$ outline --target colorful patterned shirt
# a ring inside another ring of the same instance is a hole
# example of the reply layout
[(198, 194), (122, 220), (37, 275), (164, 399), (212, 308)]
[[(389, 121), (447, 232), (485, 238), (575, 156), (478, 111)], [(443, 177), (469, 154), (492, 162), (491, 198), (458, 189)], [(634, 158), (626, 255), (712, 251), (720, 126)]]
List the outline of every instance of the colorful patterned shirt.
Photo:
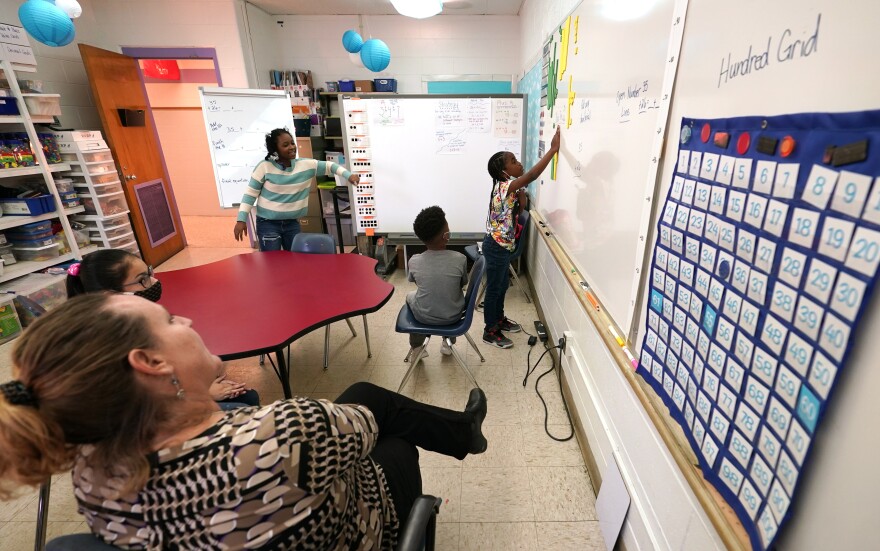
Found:
[(256, 204), (257, 216), (272, 220), (286, 220), (297, 219), (306, 215), (307, 211), (311, 180), (319, 174), (327, 176), (339, 176), (348, 179), (352, 174), (343, 167), (335, 163), (303, 158), (298, 158), (291, 161), (291, 167), (285, 168), (273, 161), (261, 161), (254, 169), (240, 205), (237, 221), (245, 222), (251, 209)]
[(109, 544), (126, 549), (333, 549), (394, 549), (398, 535), (398, 520), (383, 471), (368, 456), (378, 437), (378, 427), (371, 412), (362, 406), (334, 404), (324, 400), (296, 398), (262, 406), (245, 407), (227, 412), (222, 420), (201, 434), (178, 446), (163, 449), (151, 456), (151, 474), (144, 488), (136, 493), (115, 497), (112, 490), (119, 487), (120, 480), (89, 464), (90, 446), (83, 446), (73, 468), (74, 496), (93, 533)]
[(517, 200), (515, 193), (507, 195), (511, 181), (503, 181), (496, 184), (495, 191), (492, 196), (487, 220), (486, 231), (501, 246), (511, 251), (515, 248), (515, 216)]

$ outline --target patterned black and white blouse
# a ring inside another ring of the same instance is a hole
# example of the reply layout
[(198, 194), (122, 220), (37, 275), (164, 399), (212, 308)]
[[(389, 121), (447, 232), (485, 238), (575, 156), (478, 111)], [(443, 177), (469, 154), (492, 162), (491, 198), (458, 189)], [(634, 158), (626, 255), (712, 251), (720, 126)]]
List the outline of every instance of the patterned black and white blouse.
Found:
[(161, 450), (151, 458), (152, 470), (146, 486), (137, 493), (115, 498), (114, 488), (120, 488), (120, 481), (89, 465), (90, 446), (83, 446), (72, 472), (75, 495), (92, 532), (108, 543), (127, 549), (394, 549), (398, 534), (398, 521), (384, 474), (368, 456), (378, 437), (378, 428), (371, 412), (362, 406), (340, 405), (321, 400), (298, 398), (227, 412), (222, 420), (205, 432), (179, 446)]

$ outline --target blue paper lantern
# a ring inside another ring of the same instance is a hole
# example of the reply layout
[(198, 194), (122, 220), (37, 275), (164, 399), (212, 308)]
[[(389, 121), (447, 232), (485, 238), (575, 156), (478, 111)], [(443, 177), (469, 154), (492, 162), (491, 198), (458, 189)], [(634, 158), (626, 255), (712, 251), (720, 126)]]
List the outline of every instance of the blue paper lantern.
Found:
[(75, 34), (74, 24), (65, 12), (50, 2), (43, 0), (29, 0), (21, 5), (18, 12), (19, 18), (23, 26), (30, 35), (39, 42), (52, 47), (65, 46), (73, 41)]
[(390, 63), (390, 51), (387, 45), (382, 40), (376, 39), (370, 39), (364, 43), (360, 51), (361, 59), (368, 70), (375, 72), (380, 72), (387, 68)]
[(364, 42), (360, 34), (353, 30), (348, 30), (343, 34), (342, 41), (343, 45), (346, 51), (350, 53), (356, 53), (360, 51), (364, 43)]

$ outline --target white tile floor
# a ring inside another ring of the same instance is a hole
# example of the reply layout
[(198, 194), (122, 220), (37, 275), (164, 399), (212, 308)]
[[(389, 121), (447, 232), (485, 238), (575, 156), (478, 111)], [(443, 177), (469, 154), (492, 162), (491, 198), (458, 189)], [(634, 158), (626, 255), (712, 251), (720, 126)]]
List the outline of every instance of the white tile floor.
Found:
[[(605, 549), (596, 517), (594, 491), (576, 441), (558, 443), (544, 434), (544, 409), (534, 390), (534, 378), (548, 367), (539, 367), (526, 389), (522, 385), (528, 348), (525, 334), (512, 334), (514, 349), (498, 350), (481, 343), (482, 316), (477, 313), (471, 333), (487, 361), (482, 364), (463, 338), (457, 345), (488, 398), (488, 414), (483, 428), (490, 445), (487, 453), (460, 461), (428, 452), (421, 452), (423, 491), (444, 498), (438, 521), (438, 550), (578, 549), (587, 551)], [(395, 390), (409, 365), (402, 361), (409, 348), (407, 336), (394, 332), (394, 321), (408, 291), (414, 288), (400, 269), (388, 278), (396, 291), (384, 309), (368, 316), (373, 357), (367, 358), (361, 318), (352, 320), (359, 336), (353, 338), (345, 322), (332, 324), (330, 368), (322, 370), (323, 330), (318, 330), (296, 342), (292, 349), (292, 386), (296, 394), (333, 399), (352, 382), (364, 380)], [(404, 392), (414, 398), (440, 406), (462, 409), (470, 386), (452, 358), (441, 355), (436, 338), (429, 346), (430, 355)], [(33, 548), (37, 495), (31, 492), (15, 502), (0, 503), (0, 551), (19, 551)], [(59, 473), (53, 480), (48, 537), (89, 530), (76, 510), (68, 475)], [(268, 365), (261, 367), (256, 358), (228, 362), (230, 377), (248, 383), (260, 392), (263, 403), (282, 398), (279, 381)], [(162, 271), (212, 262), (234, 254), (248, 253), (248, 249), (188, 248), (161, 266)], [(569, 429), (555, 377), (546, 376), (539, 385), (548, 405), (550, 429), (555, 436), (568, 435)], [(529, 328), (536, 317), (534, 305), (528, 303), (514, 286), (507, 295), (507, 315)], [(10, 380), (9, 344), (0, 347), (0, 381)]]

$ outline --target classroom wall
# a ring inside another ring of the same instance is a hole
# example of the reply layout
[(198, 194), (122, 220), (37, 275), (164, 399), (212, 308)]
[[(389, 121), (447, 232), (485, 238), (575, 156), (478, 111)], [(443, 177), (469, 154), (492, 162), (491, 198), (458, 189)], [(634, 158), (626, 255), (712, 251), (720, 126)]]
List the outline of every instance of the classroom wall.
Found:
[(277, 69), (282, 60), (279, 35), (281, 28), (276, 22), (278, 18), (267, 13), (258, 7), (248, 2), (242, 2), (239, 7), (241, 14), (240, 21), (240, 31), (244, 48), (244, 57), (250, 88), (270, 88), (269, 72), (272, 69)]
[[(613, 463), (612, 452), (617, 454), (617, 462), (633, 500), (621, 536), (628, 550), (649, 549), (725, 549), (723, 544), (638, 399), (611, 356), (543, 239), (531, 231), (526, 264), (551, 337), (556, 341), (566, 330), (571, 332), (573, 344), (570, 348), (571, 353), (563, 357), (562, 373), (572, 392), (574, 403), (568, 405), (576, 411), (584, 426), (586, 439), (601, 475)], [(544, 41), (581, 1), (577, 0), (526, 0), (520, 12), (521, 34), (520, 72), (524, 74), (540, 60)]]
[[(396, 78), (398, 82), (398, 93), (423, 93), (422, 76), (449, 75), (484, 75), (486, 80), (512, 80), (519, 67), (520, 22), (518, 16), (441, 16), (420, 20), (399, 16), (285, 16), (273, 18), (285, 24), (279, 31), (279, 49), (282, 57), (279, 69), (307, 69), (312, 71), (315, 87), (322, 88), (325, 82), (346, 78), (353, 79)], [(391, 63), (384, 72), (373, 73), (352, 63), (341, 42), (342, 34), (349, 29), (359, 30), (359, 18), (363, 21), (363, 36), (379, 38), (388, 44), (391, 54)]]
[[(79, 0), (84, 13), (74, 21), (77, 33), (74, 42), (64, 47), (54, 48), (40, 44), (31, 38), (38, 64), (38, 73), (20, 77), (44, 81), (44, 92), (61, 93), (62, 121), (63, 126), (84, 129), (96, 129), (101, 128), (77, 45), (81, 43), (119, 52), (121, 46), (166, 47), (211, 47), (216, 49), (224, 86), (248, 87), (243, 48), (238, 27), (238, 7), (244, 0)], [(0, 3), (0, 22), (20, 25), (17, 13), (20, 3), (7, 0)]]

